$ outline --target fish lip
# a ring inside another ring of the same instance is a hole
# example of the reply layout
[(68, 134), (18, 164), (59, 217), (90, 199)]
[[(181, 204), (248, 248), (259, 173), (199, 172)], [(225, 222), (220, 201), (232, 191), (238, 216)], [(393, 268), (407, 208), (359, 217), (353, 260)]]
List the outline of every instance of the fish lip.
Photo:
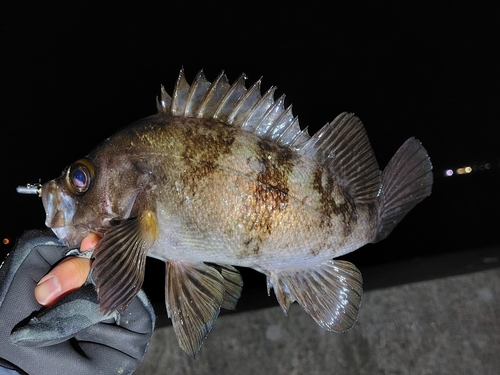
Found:
[(61, 242), (70, 247), (79, 247), (83, 238), (87, 236), (91, 231), (89, 228), (83, 225), (76, 226), (72, 225), (68, 225), (63, 227), (51, 228), (51, 229)]
[(57, 237), (62, 240), (66, 240), (75, 229), (72, 223), (75, 212), (75, 201), (73, 197), (62, 189), (59, 183), (59, 179), (55, 179), (47, 182), (42, 187), (42, 201), (46, 214), (45, 225), (53, 230)]
[(68, 236), (69, 231), (70, 233), (70, 228), (69, 226), (65, 226), (63, 227), (51, 228), (51, 229), (58, 238), (62, 240), (64, 239), (65, 240)]

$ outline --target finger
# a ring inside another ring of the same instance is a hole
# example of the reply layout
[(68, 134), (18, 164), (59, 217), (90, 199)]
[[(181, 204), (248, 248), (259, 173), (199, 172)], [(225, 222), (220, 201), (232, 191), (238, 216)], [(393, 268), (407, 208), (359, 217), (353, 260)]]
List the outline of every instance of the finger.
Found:
[[(71, 257), (64, 260), (40, 280), (35, 289), (35, 297), (40, 304), (45, 305), (50, 305), (63, 295), (81, 287), (85, 282), (90, 271), (91, 263), (90, 259)], [(84, 252), (89, 250), (95, 248), (100, 237), (92, 233), (82, 240), (79, 251)]]
[(80, 251), (83, 252), (95, 248), (100, 238), (97, 234), (93, 233), (88, 234), (82, 241), (80, 247)]
[(81, 287), (85, 282), (90, 271), (91, 263), (89, 259), (73, 257), (64, 260), (50, 272), (41, 279), (35, 289), (35, 297), (40, 304), (45, 305), (49, 305), (63, 295)]

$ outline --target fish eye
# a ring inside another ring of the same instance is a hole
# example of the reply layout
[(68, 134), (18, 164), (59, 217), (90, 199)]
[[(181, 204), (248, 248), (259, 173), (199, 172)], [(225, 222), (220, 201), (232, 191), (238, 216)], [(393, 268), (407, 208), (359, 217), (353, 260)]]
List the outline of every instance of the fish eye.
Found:
[(71, 181), (76, 188), (80, 189), (84, 189), (88, 184), (88, 173), (84, 167), (79, 168), (72, 171)]
[(65, 182), (69, 190), (76, 195), (80, 195), (86, 192), (89, 188), (94, 175), (94, 165), (91, 160), (87, 158), (84, 158), (79, 160), (73, 164), (67, 169)]

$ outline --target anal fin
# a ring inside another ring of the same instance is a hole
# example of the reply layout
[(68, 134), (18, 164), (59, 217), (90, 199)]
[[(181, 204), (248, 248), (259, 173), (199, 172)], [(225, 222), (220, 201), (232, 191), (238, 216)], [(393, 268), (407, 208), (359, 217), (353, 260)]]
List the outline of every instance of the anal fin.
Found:
[(171, 319), (180, 347), (189, 354), (194, 357), (199, 350), (203, 342), (210, 331), (218, 316), (225, 299), (225, 280), (221, 273), (214, 267), (208, 264), (185, 261), (168, 261), (166, 265), (166, 306), (168, 315)]
[(297, 301), (306, 311), (321, 327), (333, 332), (344, 332), (350, 329), (357, 320), (359, 307), (361, 303), (362, 291), (362, 277), (360, 271), (350, 262), (338, 260), (331, 260), (310, 268), (281, 270), (268, 276), (268, 288), (273, 287), (278, 300), (286, 315), (291, 303)]

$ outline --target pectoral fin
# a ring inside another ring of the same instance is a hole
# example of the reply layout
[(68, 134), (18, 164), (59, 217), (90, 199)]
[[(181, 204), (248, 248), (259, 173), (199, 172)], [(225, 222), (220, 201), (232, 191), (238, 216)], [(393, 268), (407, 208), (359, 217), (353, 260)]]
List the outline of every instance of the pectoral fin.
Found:
[(197, 263), (186, 261), (168, 261), (166, 265), (166, 306), (168, 315), (171, 319), (180, 347), (189, 354), (194, 357), (199, 350), (203, 342), (210, 331), (218, 316), (225, 299), (225, 280), (221, 273), (215, 267), (202, 263)]
[(93, 277), (96, 284), (101, 311), (107, 313), (116, 310), (122, 312), (130, 303), (139, 291), (143, 283), (146, 256), (147, 252), (158, 236), (158, 227), (155, 214), (151, 211), (145, 211), (137, 217), (121, 221), (109, 229), (98, 244), (94, 252), (95, 259), (93, 263)]
[(280, 271), (272, 274), (268, 277), (268, 287), (273, 287), (278, 300), (283, 310), (287, 314), (290, 304), (296, 300), (311, 316), (320, 326), (330, 331), (339, 332), (345, 332), (353, 326), (357, 319), (362, 293), (362, 277), (360, 271), (350, 262), (338, 260), (331, 260), (312, 268)]

